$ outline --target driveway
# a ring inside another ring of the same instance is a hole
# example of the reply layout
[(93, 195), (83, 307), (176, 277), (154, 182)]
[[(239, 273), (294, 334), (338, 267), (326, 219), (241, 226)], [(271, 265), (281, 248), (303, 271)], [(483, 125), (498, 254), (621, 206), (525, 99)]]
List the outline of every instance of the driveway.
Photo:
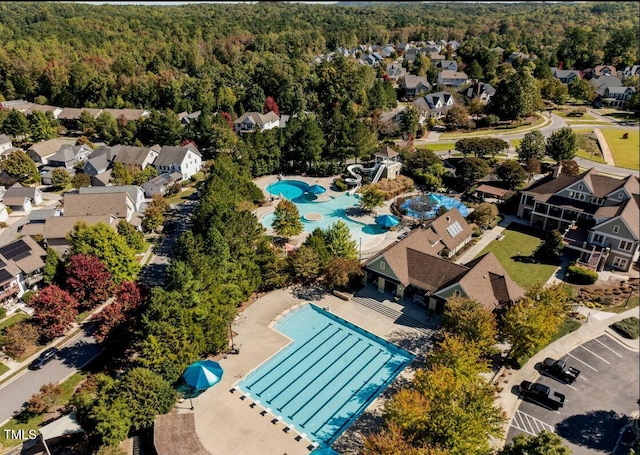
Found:
[[(509, 428), (507, 436), (508, 442), (517, 434), (535, 435), (544, 430), (553, 431), (562, 437), (574, 455), (609, 454), (613, 453), (620, 431), (628, 421), (627, 416), (638, 410), (639, 388), (638, 372), (639, 368), (639, 353), (628, 349), (609, 334), (605, 333), (595, 338), (583, 343), (562, 357), (569, 365), (581, 370), (580, 378), (571, 385), (565, 384), (550, 376), (541, 375), (537, 381), (549, 386), (553, 390), (566, 394), (566, 403), (557, 412), (528, 401), (520, 401)], [(512, 393), (518, 393), (516, 388)], [(539, 365), (535, 365), (539, 372)]]

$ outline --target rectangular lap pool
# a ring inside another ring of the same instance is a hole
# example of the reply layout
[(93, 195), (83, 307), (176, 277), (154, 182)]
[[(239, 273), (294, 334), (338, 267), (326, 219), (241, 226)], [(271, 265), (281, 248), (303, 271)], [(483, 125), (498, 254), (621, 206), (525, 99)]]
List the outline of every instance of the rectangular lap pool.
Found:
[(306, 304), (284, 315), (275, 325), (275, 329), (292, 339), (291, 343), (237, 384), (243, 392), (260, 401), (262, 406), (307, 437), (321, 445), (330, 445), (414, 358), (412, 354), (312, 304)]

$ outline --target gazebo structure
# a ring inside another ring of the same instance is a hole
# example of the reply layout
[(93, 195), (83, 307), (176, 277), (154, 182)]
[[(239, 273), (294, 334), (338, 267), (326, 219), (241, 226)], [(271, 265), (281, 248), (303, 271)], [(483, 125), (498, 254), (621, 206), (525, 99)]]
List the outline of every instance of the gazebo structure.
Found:
[(402, 165), (400, 161), (400, 154), (387, 145), (384, 148), (374, 153), (374, 157), (376, 165), (380, 164), (382, 168), (380, 178), (386, 178), (390, 180), (395, 179), (400, 172)]

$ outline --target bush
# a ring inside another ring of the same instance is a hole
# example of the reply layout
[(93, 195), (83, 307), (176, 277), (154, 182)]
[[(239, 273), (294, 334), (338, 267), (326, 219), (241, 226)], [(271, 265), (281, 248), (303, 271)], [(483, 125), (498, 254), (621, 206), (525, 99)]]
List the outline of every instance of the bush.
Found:
[(476, 238), (481, 236), (482, 234), (482, 230), (478, 227), (477, 227), (473, 229), (472, 237), (476, 237)]
[(598, 278), (597, 272), (581, 267), (575, 265), (567, 267), (567, 281), (577, 284), (592, 284), (596, 282)]
[(345, 191), (348, 189), (348, 185), (345, 183), (343, 179), (339, 178), (335, 180), (334, 183), (335, 186), (338, 191)]
[(636, 317), (628, 317), (609, 326), (625, 337), (631, 339), (637, 339), (639, 336), (639, 324), (640, 320)]
[(0, 222), (0, 228), (6, 228), (8, 226), (6, 222)]
[(6, 317), (7, 313), (6, 309), (1, 307), (0, 308), (0, 319), (2, 319)]
[(30, 302), (35, 293), (33, 290), (28, 290), (22, 295), (22, 299), (25, 304), (29, 305)]

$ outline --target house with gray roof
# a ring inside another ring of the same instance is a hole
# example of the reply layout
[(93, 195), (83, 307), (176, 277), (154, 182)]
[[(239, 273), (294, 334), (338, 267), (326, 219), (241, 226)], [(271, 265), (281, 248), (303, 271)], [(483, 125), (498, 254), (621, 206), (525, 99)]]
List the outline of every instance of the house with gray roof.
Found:
[(495, 93), (495, 89), (489, 84), (484, 82), (476, 81), (474, 84), (464, 89), (462, 93), (469, 99), (479, 99), (481, 102), (486, 104)]
[(42, 280), (46, 254), (45, 250), (30, 236), (25, 236), (0, 247), (0, 307), (5, 307), (14, 302), (16, 298), (20, 298), (27, 290)]
[(452, 71), (457, 72), (458, 68), (457, 62), (454, 60), (443, 60), (439, 61), (436, 61), (435, 67), (437, 68), (441, 68), (444, 70), (448, 70)]
[(454, 104), (454, 97), (449, 93), (442, 91), (440, 92), (431, 93), (416, 99), (413, 103), (414, 106), (418, 111), (420, 115), (420, 121), (421, 123), (430, 118), (438, 119), (444, 117), (448, 111)]
[(396, 62), (391, 63), (387, 64), (386, 69), (386, 73), (389, 79), (395, 82), (404, 77), (406, 77), (407, 73), (406, 69), (400, 64)]
[(410, 74), (406, 74), (405, 78), (400, 80), (399, 84), (404, 91), (407, 99), (413, 99), (416, 97), (420, 96), (421, 93), (428, 93), (431, 89), (431, 85), (425, 76), (418, 76)]
[(622, 81), (617, 77), (609, 75), (604, 76), (594, 77), (588, 81), (590, 85), (594, 88), (596, 94), (602, 97), (604, 97), (607, 87), (622, 87)]
[(148, 166), (154, 164), (159, 152), (153, 147), (141, 147), (122, 145), (119, 144), (112, 147), (110, 152), (113, 157), (113, 163), (120, 163), (126, 165), (134, 166), (142, 170), (143, 170)]
[(12, 142), (10, 137), (4, 134), (0, 134), (0, 154), (4, 152), (13, 148)]
[(53, 155), (48, 158), (48, 165), (51, 167), (62, 167), (69, 171), (73, 169), (77, 164), (84, 163), (93, 151), (89, 146), (83, 144), (81, 145), (64, 145)]
[(569, 69), (569, 70), (560, 69), (556, 67), (552, 67), (551, 70), (554, 77), (564, 84), (568, 84), (572, 82), (578, 78), (582, 79), (582, 73), (578, 70)]
[(633, 263), (638, 261), (640, 241), (640, 228), (638, 224), (640, 217), (640, 182), (637, 177), (631, 176), (621, 179), (599, 174), (593, 167), (578, 176), (562, 175), (560, 166), (556, 166), (553, 173), (520, 192), (520, 202), (517, 215), (531, 225), (545, 231), (557, 230), (563, 233), (564, 247), (574, 251), (579, 255), (578, 263), (594, 270), (603, 270), (608, 269), (628, 271)]
[(635, 87), (615, 87), (609, 86), (605, 89), (602, 100), (605, 105), (612, 107), (616, 107), (623, 108), (626, 104), (631, 98), (631, 96), (635, 93), (636, 89)]
[(136, 213), (144, 211), (145, 199), (144, 189), (142, 187), (135, 185), (113, 185), (111, 186), (83, 187), (78, 190), (80, 194), (100, 194), (127, 193), (129, 197), (133, 202)]
[(236, 134), (242, 135), (248, 133), (258, 131), (264, 131), (279, 127), (280, 120), (278, 115), (275, 112), (271, 111), (265, 114), (262, 114), (258, 112), (247, 112), (233, 122)]
[(103, 173), (107, 171), (111, 164), (111, 155), (109, 147), (100, 147), (92, 152), (87, 158), (83, 168), (83, 172), (91, 177), (93, 177)]
[(32, 207), (42, 204), (43, 198), (41, 190), (34, 187), (23, 187), (19, 182), (7, 188), (2, 200), (3, 204), (15, 211), (21, 211), (27, 213), (31, 211)]
[(438, 86), (447, 86), (458, 87), (466, 84), (469, 82), (469, 78), (466, 73), (449, 70), (442, 70), (438, 75)]
[(91, 193), (65, 193), (63, 197), (63, 204), (64, 216), (76, 217), (89, 216), (97, 216), (108, 215), (113, 216), (119, 219), (124, 219), (129, 222), (136, 211), (134, 202), (126, 191), (119, 192)]
[(64, 145), (75, 146), (76, 140), (72, 138), (57, 138), (52, 140), (43, 141), (33, 144), (26, 150), (27, 155), (37, 164), (48, 164), (48, 159), (57, 153)]
[(189, 144), (183, 147), (175, 146), (163, 146), (154, 162), (158, 174), (178, 172), (182, 174), (182, 180), (187, 180), (202, 169), (202, 156), (194, 144)]
[(174, 172), (172, 173), (164, 173), (155, 177), (143, 184), (142, 188), (143, 188), (145, 197), (150, 198), (157, 194), (164, 196), (172, 185), (180, 182), (182, 178), (182, 174), (178, 172)]
[(73, 216), (66, 215), (62, 216), (54, 216), (47, 218), (42, 229), (42, 236), (48, 247), (52, 248), (60, 255), (67, 254), (70, 247), (68, 240), (68, 236), (73, 230), (76, 225), (81, 222), (89, 226), (102, 223), (115, 229), (120, 219), (112, 215), (107, 215)]

